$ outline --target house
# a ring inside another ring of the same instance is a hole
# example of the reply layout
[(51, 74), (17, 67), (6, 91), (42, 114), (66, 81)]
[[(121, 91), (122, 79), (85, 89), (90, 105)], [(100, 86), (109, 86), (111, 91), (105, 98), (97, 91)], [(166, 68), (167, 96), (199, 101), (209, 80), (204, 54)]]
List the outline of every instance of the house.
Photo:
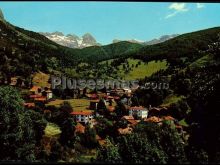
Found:
[(87, 97), (92, 100), (97, 99), (98, 99), (98, 95), (96, 94), (86, 94)]
[(124, 116), (120, 119), (123, 119), (127, 121), (129, 125), (130, 124), (132, 126), (138, 125), (137, 124), (141, 121), (139, 120), (135, 120), (133, 116)]
[(169, 114), (169, 112), (167, 108), (163, 107), (151, 107), (150, 105), (149, 110), (149, 116), (165, 116)]
[(129, 134), (131, 134), (133, 130), (131, 127), (126, 127), (128, 128), (120, 128), (118, 129), (118, 133), (122, 135)]
[(114, 100), (116, 101), (120, 100), (120, 97), (118, 96), (114, 96)]
[(96, 139), (98, 142), (100, 146), (101, 146), (105, 145), (106, 141), (107, 140), (103, 139), (98, 135), (96, 135)]
[(75, 127), (75, 134), (78, 133), (83, 134), (81, 133), (85, 133), (85, 126), (81, 125), (83, 124), (77, 123), (77, 125)]
[(129, 88), (123, 88), (124, 93), (129, 94), (131, 93), (131, 89)]
[(123, 88), (124, 93), (129, 97), (131, 97), (132, 91), (130, 88)]
[(35, 98), (34, 97), (34, 101), (39, 102), (45, 103), (47, 100), (47, 98), (43, 96)]
[(75, 111), (77, 112), (72, 112), (71, 115), (73, 115), (75, 118), (77, 122), (87, 123), (91, 121), (94, 117), (94, 113), (90, 111)]
[(122, 102), (125, 106), (126, 105), (130, 106), (131, 104), (132, 103), (130, 98), (125, 97), (121, 99), (121, 104)]
[(29, 90), (32, 95), (42, 94), (41, 93), (41, 87), (37, 86), (34, 86)]
[(24, 106), (28, 108), (31, 108), (35, 107), (35, 103), (24, 103)]
[(43, 112), (46, 117), (50, 118), (52, 116), (51, 111), (52, 110), (44, 110)]
[(10, 86), (11, 84), (11, 86), (15, 86), (17, 83), (17, 78), (16, 77), (12, 77), (11, 80)]
[(42, 96), (38, 94), (32, 94), (34, 95), (30, 95), (28, 96), (32, 99), (39, 98)]
[(176, 119), (171, 116), (166, 116), (162, 117), (164, 120), (172, 121), (176, 121), (174, 120)]
[(90, 100), (90, 104), (89, 109), (93, 110), (97, 110), (97, 106), (99, 102), (99, 99), (95, 99), (97, 100)]
[(158, 123), (162, 122), (162, 119), (158, 117), (154, 116), (150, 117), (144, 120), (144, 121), (149, 122)]
[(53, 95), (52, 91), (48, 89), (49, 90), (46, 90), (42, 92), (42, 96), (45, 96), (47, 100), (52, 99)]
[(115, 111), (115, 107), (113, 106), (108, 106), (107, 108), (109, 112), (114, 112)]
[(131, 116), (141, 118), (147, 118), (148, 116), (148, 109), (141, 106), (133, 106), (135, 107), (130, 107), (129, 110), (129, 116)]

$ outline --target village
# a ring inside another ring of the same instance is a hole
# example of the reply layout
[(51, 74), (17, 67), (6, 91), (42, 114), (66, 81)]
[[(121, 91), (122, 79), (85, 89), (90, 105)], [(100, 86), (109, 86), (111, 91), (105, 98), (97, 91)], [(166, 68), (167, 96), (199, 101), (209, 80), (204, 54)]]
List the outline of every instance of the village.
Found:
[[(75, 91), (73, 91), (75, 97), (66, 99), (58, 98), (54, 95), (52, 90), (50, 86), (44, 87), (33, 85), (29, 90), (28, 94), (28, 98), (23, 105), (27, 108), (35, 108), (36, 104), (40, 104), (44, 105), (45, 109), (43, 111), (44, 114), (51, 115), (51, 110), (48, 110), (47, 107), (52, 105), (54, 106), (58, 106), (65, 101), (70, 102), (73, 108), (72, 112), (70, 114), (75, 120), (77, 123), (75, 133), (84, 133), (86, 125), (90, 125), (90, 127), (95, 127), (97, 123), (97, 117), (102, 118), (108, 118), (113, 114), (117, 115), (118, 114), (117, 119), (113, 119), (114, 124), (115, 123), (120, 120), (124, 121), (128, 124), (122, 128), (118, 128), (118, 134), (130, 134), (138, 123), (142, 121), (143, 122), (158, 123), (156, 124), (160, 125), (164, 122), (168, 122), (177, 129), (180, 134), (183, 135), (186, 133), (184, 126), (180, 124), (175, 118), (171, 116), (169, 111), (167, 107), (152, 107), (150, 104), (149, 107), (137, 106), (132, 106), (132, 99), (134, 92), (139, 88), (132, 89), (126, 88), (106, 90), (104, 91), (92, 91), (87, 89), (83, 89)], [(119, 102), (125, 107), (125, 111), (121, 113), (116, 112), (118, 107)], [(104, 145), (105, 139), (103, 139), (98, 135), (96, 135), (97, 140), (100, 145)], [(99, 109), (101, 104), (104, 108)]]

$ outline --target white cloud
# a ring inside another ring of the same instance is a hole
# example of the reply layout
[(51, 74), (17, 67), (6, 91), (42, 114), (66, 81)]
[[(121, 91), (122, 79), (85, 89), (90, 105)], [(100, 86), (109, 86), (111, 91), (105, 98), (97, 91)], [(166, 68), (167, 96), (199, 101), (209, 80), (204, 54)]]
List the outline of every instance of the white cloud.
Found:
[(165, 18), (166, 19), (170, 18), (175, 16), (178, 12), (174, 12), (172, 13), (167, 15)]
[(186, 12), (190, 9), (186, 8), (186, 4), (184, 3), (172, 3), (169, 7), (169, 9), (173, 11), (173, 12), (169, 14), (164, 18), (166, 19), (176, 16), (178, 13), (182, 12)]
[(187, 7), (186, 9), (186, 4), (184, 3), (172, 3), (169, 7), (169, 9), (173, 9), (177, 11), (188, 11)]
[(205, 5), (200, 3), (197, 3), (196, 5), (197, 9), (200, 9), (205, 7)]

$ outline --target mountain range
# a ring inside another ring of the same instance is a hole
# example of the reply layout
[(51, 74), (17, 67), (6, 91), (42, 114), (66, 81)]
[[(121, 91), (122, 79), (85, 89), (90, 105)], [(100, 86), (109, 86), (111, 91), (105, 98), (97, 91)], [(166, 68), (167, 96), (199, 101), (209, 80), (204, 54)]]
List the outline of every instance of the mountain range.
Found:
[[(89, 33), (84, 34), (82, 37), (80, 37), (74, 34), (69, 34), (65, 35), (61, 32), (55, 31), (57, 32), (48, 33), (50, 32), (38, 32), (41, 34), (60, 45), (65, 46), (71, 48), (77, 48), (81, 49), (86, 47), (95, 46), (101, 46), (101, 44), (96, 41), (95, 37), (94, 37)], [(164, 35), (159, 38), (160, 39), (155, 39), (148, 41), (141, 41), (136, 39), (124, 40), (115, 39), (111, 42), (114, 43), (112, 44), (120, 42), (125, 41), (132, 43), (135, 43), (143, 45), (152, 45), (164, 42), (178, 36), (178, 34), (175, 34), (171, 35)]]
[(127, 40), (123, 40), (115, 39), (114, 38), (113, 43), (115, 43), (123, 41), (127, 41), (132, 43), (136, 43), (144, 45), (153, 45), (164, 42), (171, 39), (176, 37), (180, 35), (178, 34), (173, 34), (171, 35), (164, 35), (157, 39), (158, 38), (153, 39), (149, 41), (142, 41), (135, 39)]
[(56, 32), (51, 33), (45, 32), (47, 33), (41, 32), (39, 33), (45, 36), (49, 39), (61, 45), (72, 48), (83, 48), (93, 46), (98, 46), (102, 44), (97, 43), (96, 39), (89, 33), (84, 34), (82, 37), (80, 37), (74, 34), (69, 34), (65, 35), (61, 32), (56, 31)]

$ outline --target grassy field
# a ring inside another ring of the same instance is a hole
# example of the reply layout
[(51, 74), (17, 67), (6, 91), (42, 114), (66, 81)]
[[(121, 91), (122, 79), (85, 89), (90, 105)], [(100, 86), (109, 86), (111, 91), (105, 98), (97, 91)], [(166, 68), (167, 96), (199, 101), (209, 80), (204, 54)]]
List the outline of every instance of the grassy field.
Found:
[(210, 64), (214, 63), (216, 61), (213, 59), (213, 55), (206, 55), (202, 57), (197, 60), (189, 65), (190, 68), (193, 69), (202, 67), (207, 65)]
[[(166, 60), (160, 61), (152, 61), (148, 63), (145, 63), (140, 60), (132, 59), (128, 59), (129, 66), (131, 67), (133, 63), (134, 68), (133, 66), (132, 70), (129, 73), (122, 75), (125, 80), (131, 80), (142, 79), (146, 77), (146, 76), (148, 77), (152, 75), (154, 73), (160, 70), (163, 70), (167, 68), (167, 64)], [(123, 71), (123, 65), (120, 65), (119, 68), (120, 71), (118, 72), (122, 73)], [(136, 67), (135, 66), (139, 63), (137, 62), (141, 62), (141, 64)]]
[[(71, 106), (72, 106), (74, 111), (92, 111), (90, 110), (89, 110), (90, 100), (86, 99), (71, 99), (65, 100), (57, 99), (54, 101), (52, 101), (45, 105), (48, 106), (53, 105), (59, 107), (61, 103), (64, 103), (62, 102), (66, 101), (70, 102)], [(113, 101), (112, 106), (116, 106), (116, 103), (114, 102)], [(108, 105), (107, 106), (108, 108)]]
[(179, 121), (179, 124), (186, 127), (190, 126), (186, 123), (185, 119), (181, 119), (183, 120)]
[(60, 128), (55, 124), (53, 123), (48, 123), (44, 131), (46, 136), (49, 137), (51, 137), (59, 135), (61, 132)]
[(35, 73), (33, 77), (33, 84), (38, 86), (45, 87), (50, 87), (50, 84), (48, 83), (49, 77), (49, 75), (42, 72), (37, 72), (39, 73)]
[(114, 59), (109, 59), (111, 60), (107, 60), (99, 62), (99, 64), (106, 64), (107, 61), (109, 65), (112, 61), (116, 60)]
[(159, 106), (164, 107), (170, 106), (172, 103), (175, 103), (185, 98), (184, 96), (170, 95), (171, 96), (167, 96), (164, 100), (162, 104)]
[(75, 111), (87, 110), (90, 104), (90, 101), (87, 99), (71, 99), (65, 100), (57, 99), (54, 101), (52, 101), (45, 105), (47, 106), (49, 105), (53, 105), (59, 107), (59, 105), (65, 101), (71, 102), (70, 103), (74, 110)]

